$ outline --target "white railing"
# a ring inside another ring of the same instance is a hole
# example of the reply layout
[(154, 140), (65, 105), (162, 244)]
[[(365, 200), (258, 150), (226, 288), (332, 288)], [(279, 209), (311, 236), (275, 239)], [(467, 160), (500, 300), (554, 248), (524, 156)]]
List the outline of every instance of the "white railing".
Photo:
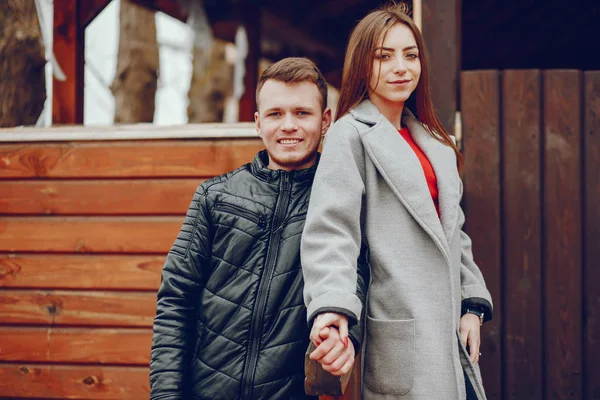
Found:
[(36, 142), (59, 141), (138, 140), (177, 139), (209, 139), (232, 138), (256, 138), (257, 134), (254, 123), (237, 123), (231, 124), (211, 123), (209, 124), (191, 124), (175, 126), (159, 126), (151, 124), (118, 125), (110, 126), (65, 126), (46, 128), (20, 127), (0, 129), (0, 142)]

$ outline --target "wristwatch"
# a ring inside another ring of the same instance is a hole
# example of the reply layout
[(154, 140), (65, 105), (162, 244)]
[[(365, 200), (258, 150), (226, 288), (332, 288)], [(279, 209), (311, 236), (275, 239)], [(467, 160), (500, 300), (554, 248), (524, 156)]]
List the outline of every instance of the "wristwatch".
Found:
[(467, 307), (464, 314), (471, 313), (469, 314), (473, 314), (479, 317), (480, 323), (480, 325), (483, 325), (484, 319), (484, 312), (479, 309), (480, 308), (474, 307)]

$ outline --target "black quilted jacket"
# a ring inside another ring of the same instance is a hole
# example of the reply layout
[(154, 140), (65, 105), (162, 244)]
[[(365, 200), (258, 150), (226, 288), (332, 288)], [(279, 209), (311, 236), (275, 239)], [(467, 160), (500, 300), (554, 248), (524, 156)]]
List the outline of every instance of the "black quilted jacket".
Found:
[[(263, 151), (258, 153), (253, 162), (225, 175), (206, 181), (197, 189), (178, 237), (165, 262), (158, 297), (150, 366), (151, 399), (228, 399), (289, 399), (304, 398), (304, 355), (308, 345), (309, 332), (303, 298), (303, 281), (300, 260), (300, 240), (306, 214), (315, 167), (293, 172), (267, 170), (268, 155)], [(368, 280), (365, 263), (361, 262), (358, 294), (364, 300), (365, 284)], [(361, 338), (359, 323), (351, 327), (351, 337), (357, 349)]]

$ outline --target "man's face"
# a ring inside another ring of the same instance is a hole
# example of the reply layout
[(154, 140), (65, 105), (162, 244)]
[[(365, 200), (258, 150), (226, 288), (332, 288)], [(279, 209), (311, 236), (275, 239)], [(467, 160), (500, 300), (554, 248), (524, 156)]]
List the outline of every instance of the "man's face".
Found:
[(264, 84), (258, 95), (259, 111), (255, 113), (255, 121), (258, 134), (262, 139), (269, 156), (269, 163), (268, 168), (274, 170), (281, 169), (287, 171), (309, 168), (315, 164), (321, 137), (327, 130), (331, 121), (331, 110), (322, 110), (320, 93), (316, 85), (309, 81), (294, 83), (286, 83), (269, 78)]

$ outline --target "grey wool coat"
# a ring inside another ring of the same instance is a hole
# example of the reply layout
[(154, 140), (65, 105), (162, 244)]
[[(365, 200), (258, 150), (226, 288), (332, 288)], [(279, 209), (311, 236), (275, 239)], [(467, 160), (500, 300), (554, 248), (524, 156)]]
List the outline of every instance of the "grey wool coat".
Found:
[(461, 400), (466, 398), (465, 375), (471, 381), (478, 399), (486, 399), (478, 365), (473, 365), (460, 341), (461, 303), (467, 298), (492, 307), (492, 300), (479, 269), (473, 260), (470, 238), (462, 231), (464, 216), (460, 203), (462, 187), (453, 150), (432, 136), (406, 108), (401, 120), (430, 161), (437, 177), (440, 218), (431, 197), (422, 167), (415, 153), (394, 127), (369, 100), (365, 100), (334, 124), (326, 136), (322, 155), (314, 182), (302, 239), (301, 254), (305, 284), (304, 294), (309, 321), (321, 312), (336, 310), (359, 319), (362, 311), (361, 303), (355, 294), (357, 282), (356, 262), (362, 244), (370, 248), (371, 277), (365, 318), (366, 334), (363, 350), (363, 399)]

